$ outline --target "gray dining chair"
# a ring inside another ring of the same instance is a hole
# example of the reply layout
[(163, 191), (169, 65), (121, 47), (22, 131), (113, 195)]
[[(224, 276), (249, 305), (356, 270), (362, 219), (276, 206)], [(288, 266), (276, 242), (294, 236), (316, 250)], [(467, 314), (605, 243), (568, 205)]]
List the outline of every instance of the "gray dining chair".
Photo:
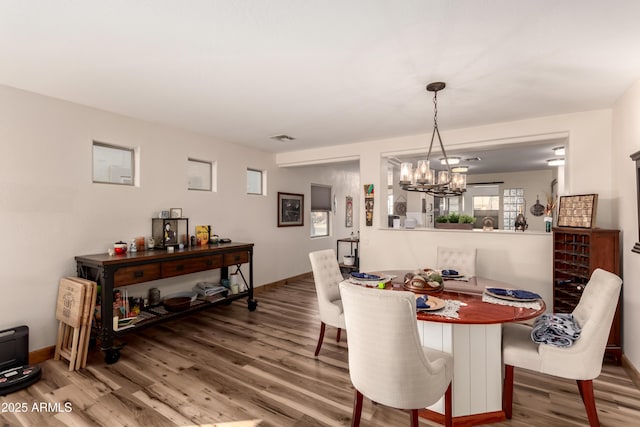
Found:
[(437, 402), (445, 394), (445, 426), (452, 426), (452, 396), (451, 383), (453, 372), (453, 358), (451, 354), (422, 346), (418, 334), (415, 296), (412, 292), (381, 290), (343, 282), (339, 284), (344, 310), (348, 344), (348, 361), (350, 378), (355, 389), (352, 422), (352, 426), (359, 426), (364, 397), (383, 405), (411, 411), (411, 425), (418, 427), (418, 411)]
[(546, 344), (538, 344), (531, 339), (531, 325), (512, 323), (503, 325), (503, 360), (505, 367), (503, 398), (503, 409), (507, 418), (512, 419), (514, 367), (522, 368), (563, 378), (576, 380), (581, 398), (584, 404), (591, 427), (600, 425), (596, 408), (592, 380), (600, 376), (605, 349), (616, 308), (622, 284), (622, 280), (616, 275), (601, 269), (596, 269), (585, 287), (579, 302), (572, 313), (581, 328), (580, 337), (569, 347), (557, 347)]
[(328, 249), (309, 253), (314, 279), (317, 297), (320, 320), (320, 333), (314, 355), (317, 357), (320, 351), (325, 333), (326, 324), (337, 328), (336, 341), (340, 342), (341, 330), (345, 328), (345, 323), (343, 309), (338, 284), (344, 280), (337, 260), (335, 251), (332, 249)]

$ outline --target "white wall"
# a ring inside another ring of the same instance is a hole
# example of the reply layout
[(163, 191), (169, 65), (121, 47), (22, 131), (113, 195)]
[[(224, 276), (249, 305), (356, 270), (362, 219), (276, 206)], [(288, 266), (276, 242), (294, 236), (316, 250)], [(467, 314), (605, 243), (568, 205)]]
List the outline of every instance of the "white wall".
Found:
[(638, 216), (635, 163), (630, 159), (630, 155), (640, 150), (640, 80), (624, 94), (615, 104), (613, 112), (613, 154), (612, 158), (613, 178), (613, 184), (617, 190), (618, 207), (615, 218), (618, 226), (623, 230), (622, 237), (623, 245), (622, 249), (623, 271), (624, 282), (623, 287), (624, 298), (623, 313), (623, 349), (625, 354), (635, 367), (640, 369), (640, 341), (638, 337), (638, 325), (640, 325), (640, 255), (630, 251), (639, 240), (638, 231)]
[[(390, 268), (416, 268), (435, 264), (436, 246), (475, 246), (478, 250), (478, 274), (492, 279), (505, 281), (516, 286), (536, 290), (544, 296), (547, 306), (551, 308), (552, 271), (551, 234), (532, 231), (522, 232), (494, 232), (490, 233), (434, 230), (389, 230), (386, 226), (386, 193), (377, 190), (386, 188), (386, 175), (381, 158), (394, 153), (412, 153), (424, 148), (426, 135), (415, 135), (404, 137), (277, 154), (275, 159), (278, 164), (287, 165), (360, 156), (361, 184), (375, 183), (376, 187), (375, 211), (373, 227), (366, 227), (361, 215), (361, 266), (364, 272)], [(447, 149), (459, 149), (468, 146), (488, 147), (492, 145), (526, 143), (546, 135), (561, 135), (568, 138), (570, 149), (565, 170), (564, 194), (599, 193), (597, 226), (604, 228), (616, 226), (617, 191), (613, 187), (613, 170), (611, 147), (611, 109), (545, 117), (478, 127), (453, 130), (441, 133)], [(625, 336), (633, 333), (634, 325), (625, 322)], [(360, 201), (365, 197), (361, 191)]]
[[(150, 235), (152, 215), (160, 210), (178, 206), (189, 219), (192, 233), (195, 225), (212, 224), (215, 233), (236, 241), (255, 242), (254, 267), (256, 286), (310, 271), (307, 253), (314, 249), (335, 248), (335, 239), (351, 232), (344, 228), (344, 195), (354, 194), (354, 232), (359, 224), (359, 200), (356, 196), (359, 180), (357, 169), (327, 168), (279, 168), (275, 163), (273, 154), (219, 141), (200, 135), (157, 125), (7, 87), (0, 86), (0, 220), (4, 242), (0, 247), (0, 330), (26, 323), (30, 328), (30, 349), (34, 350), (55, 344), (57, 327), (54, 315), (59, 277), (75, 274), (74, 256), (104, 252), (115, 241)], [(304, 193), (308, 204), (311, 183), (332, 184), (338, 197), (337, 227), (332, 238), (309, 239), (309, 209), (305, 209), (305, 227), (276, 227), (277, 191)], [(91, 174), (92, 155), (91, 148), (93, 139), (140, 149), (140, 187), (93, 184)], [(187, 157), (217, 161), (218, 179), (217, 192), (187, 191)], [(267, 170), (268, 195), (246, 195), (246, 167)], [(197, 275), (186, 279), (167, 279), (159, 284), (172, 290), (186, 280), (196, 282)]]

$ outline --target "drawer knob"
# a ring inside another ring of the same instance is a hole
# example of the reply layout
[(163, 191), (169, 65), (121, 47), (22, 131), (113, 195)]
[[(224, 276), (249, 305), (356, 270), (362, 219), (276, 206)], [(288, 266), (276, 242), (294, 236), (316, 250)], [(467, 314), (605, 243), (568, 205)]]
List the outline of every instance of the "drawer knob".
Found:
[(144, 271), (140, 270), (138, 270), (134, 272), (134, 276), (135, 278), (139, 278), (144, 276)]

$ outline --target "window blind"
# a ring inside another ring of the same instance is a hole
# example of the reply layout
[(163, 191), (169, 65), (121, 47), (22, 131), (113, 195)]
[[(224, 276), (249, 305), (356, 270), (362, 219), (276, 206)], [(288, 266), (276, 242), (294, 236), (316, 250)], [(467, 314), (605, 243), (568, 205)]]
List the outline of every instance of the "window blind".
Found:
[(311, 184), (311, 211), (331, 211), (331, 187), (322, 185), (315, 185)]

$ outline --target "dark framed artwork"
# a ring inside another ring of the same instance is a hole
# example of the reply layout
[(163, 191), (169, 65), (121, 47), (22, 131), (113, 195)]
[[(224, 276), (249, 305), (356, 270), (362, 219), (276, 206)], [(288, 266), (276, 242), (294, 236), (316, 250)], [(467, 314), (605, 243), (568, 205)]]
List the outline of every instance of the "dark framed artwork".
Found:
[(631, 251), (640, 254), (640, 150), (630, 156), (635, 163), (637, 191), (636, 193), (637, 201), (637, 211), (638, 239)]
[(597, 209), (597, 204), (598, 194), (588, 194), (586, 195), (564, 196), (560, 197), (558, 212), (558, 227), (594, 228), (595, 220)]
[(301, 194), (278, 192), (278, 227), (297, 226), (304, 226), (304, 195)]

